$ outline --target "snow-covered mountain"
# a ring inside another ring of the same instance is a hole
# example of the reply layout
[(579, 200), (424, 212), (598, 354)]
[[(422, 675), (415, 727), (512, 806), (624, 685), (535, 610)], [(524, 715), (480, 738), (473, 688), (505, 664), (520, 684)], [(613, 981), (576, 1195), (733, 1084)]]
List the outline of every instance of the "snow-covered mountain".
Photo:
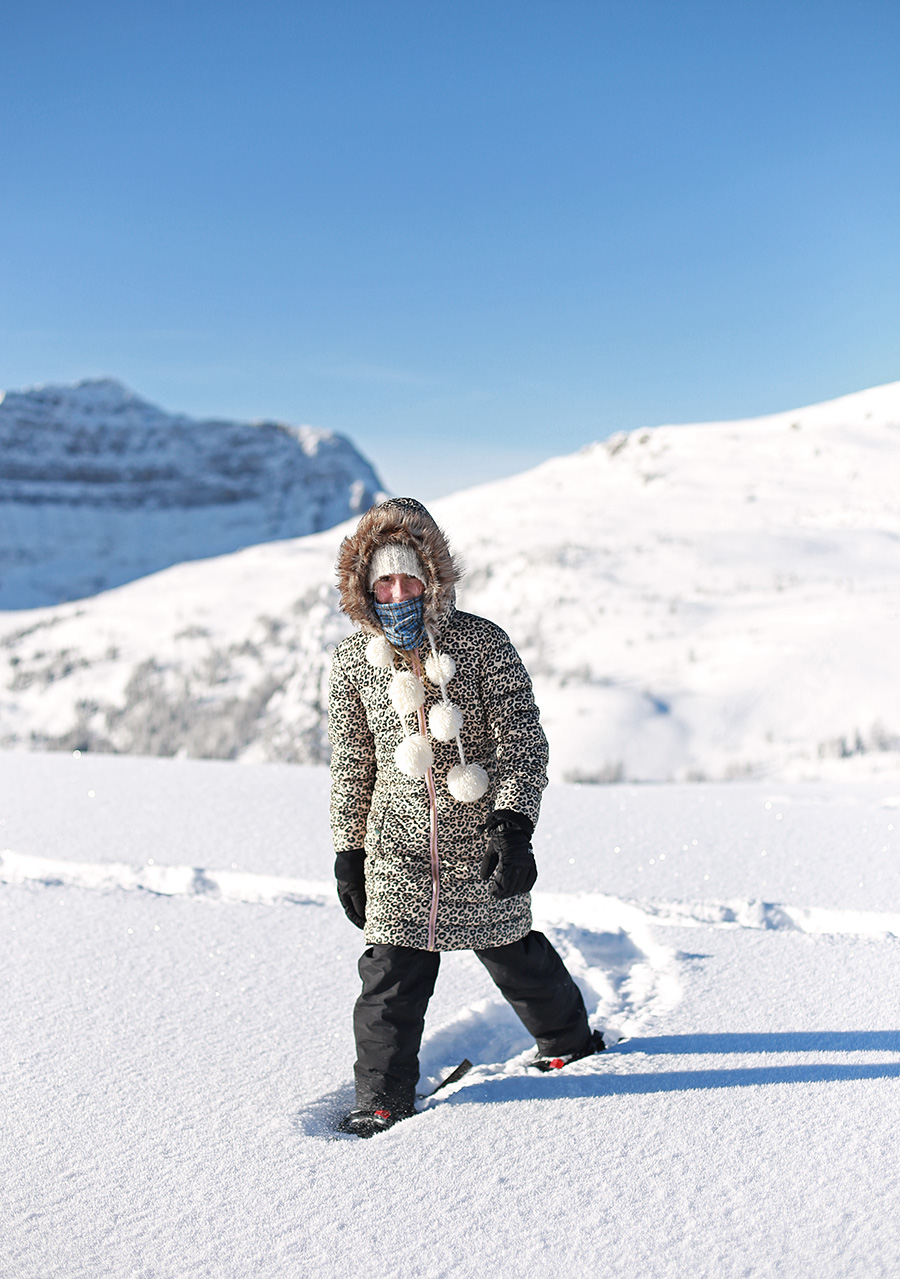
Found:
[(367, 509), (382, 486), (370, 464), (344, 438), (324, 430), (265, 422), (249, 424), (172, 415), (137, 397), (116, 381), (106, 379), (0, 394), (0, 608), (23, 608), (85, 597), (183, 561), (223, 554), (247, 545), (316, 532)]
[[(554, 778), (589, 781), (900, 774), (900, 683), (895, 675), (900, 639), (900, 386), (899, 382), (809, 408), (748, 421), (654, 428), (623, 434), (515, 477), (445, 498), (432, 506), (469, 567), (459, 603), (504, 624), (529, 665), (550, 738)], [(0, 745), (324, 763), (326, 752), (324, 696), (329, 647), (347, 631), (331, 584), (337, 544), (350, 524), (311, 536), (177, 567), (77, 604), (9, 616), (0, 624)]]

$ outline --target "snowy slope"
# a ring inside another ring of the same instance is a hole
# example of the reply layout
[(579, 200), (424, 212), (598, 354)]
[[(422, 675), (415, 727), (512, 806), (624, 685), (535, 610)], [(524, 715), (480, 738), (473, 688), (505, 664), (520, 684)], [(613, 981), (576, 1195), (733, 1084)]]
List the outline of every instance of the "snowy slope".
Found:
[(250, 544), (310, 533), (333, 525), (371, 505), (382, 485), (372, 469), (347, 440), (328, 431), (269, 422), (200, 421), (168, 413), (140, 399), (114, 380), (94, 380), (71, 386), (46, 386), (0, 396), (0, 608), (22, 608), (84, 597), (185, 560), (222, 554)]
[[(551, 741), (553, 777), (589, 781), (900, 775), (900, 684), (895, 675), (900, 626), (900, 383), (791, 413), (745, 422), (666, 427), (622, 435), (514, 478), (463, 492), (433, 505), (469, 567), (459, 602), (504, 624), (530, 667)], [(314, 762), (325, 760), (324, 689), (329, 647), (346, 631), (332, 586), (334, 557), (346, 525), (308, 538), (256, 547), (216, 560), (183, 565), (88, 601), (6, 617), (0, 626), (0, 735), (5, 745)]]
[(900, 744), (900, 684), (896, 677), (896, 654), (900, 649), (900, 382), (825, 404), (751, 421), (661, 428), (621, 435), (510, 481), (448, 499), (442, 510), (474, 569), (464, 600), (475, 611), (488, 611), (518, 637), (553, 735), (558, 776), (597, 778), (733, 777), (774, 770), (807, 777), (853, 756), (865, 771), (896, 766)]
[(535, 839), (540, 871), (534, 909), (582, 985), (593, 1023), (624, 1037), (611, 1051), (548, 1078), (522, 1072), (529, 1041), (471, 954), (445, 955), (422, 1046), (423, 1084), (434, 1082), (467, 1055), (476, 1069), (414, 1119), (369, 1142), (326, 1142), (330, 1117), (350, 1100), (351, 1015), (361, 937), (338, 910), (330, 877), (326, 772), (295, 767), (14, 753), (0, 756), (0, 1007), (0, 1096), (5, 1175), (0, 1186), (0, 1273), (20, 1279), (223, 1279), (298, 1279), (317, 1272), (335, 1279), (465, 1279), (533, 1273), (616, 1274), (642, 1279), (870, 1278), (900, 1274), (896, 1133), (900, 1091), (900, 874), (897, 864), (900, 791), (881, 785), (551, 786)]

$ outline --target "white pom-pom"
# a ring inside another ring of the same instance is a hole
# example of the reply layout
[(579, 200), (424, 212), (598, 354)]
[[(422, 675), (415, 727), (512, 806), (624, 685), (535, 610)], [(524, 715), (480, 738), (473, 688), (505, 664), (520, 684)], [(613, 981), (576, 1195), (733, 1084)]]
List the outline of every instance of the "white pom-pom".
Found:
[(433, 755), (431, 746), (426, 737), (420, 734), (415, 734), (404, 738), (397, 746), (394, 753), (394, 760), (398, 770), (407, 776), (416, 778), (424, 776), (433, 763)]
[(475, 802), (485, 794), (489, 786), (489, 779), (485, 770), (477, 764), (460, 764), (451, 769), (447, 777), (447, 785), (452, 796), (459, 801), (465, 803)]
[(428, 723), (430, 731), (433, 737), (442, 742), (452, 741), (460, 731), (463, 721), (463, 715), (459, 708), (452, 704), (441, 702), (432, 707), (428, 717)]
[(368, 663), (372, 666), (378, 668), (387, 668), (393, 665), (394, 654), (392, 648), (383, 636), (372, 636), (366, 645), (365, 656)]
[(448, 682), (454, 678), (456, 671), (456, 662), (448, 653), (437, 654), (431, 653), (427, 658), (425, 664), (426, 675), (432, 684), (437, 685)]
[(402, 716), (415, 712), (425, 701), (425, 691), (420, 679), (411, 672), (401, 670), (394, 673), (389, 688), (390, 700), (397, 713)]

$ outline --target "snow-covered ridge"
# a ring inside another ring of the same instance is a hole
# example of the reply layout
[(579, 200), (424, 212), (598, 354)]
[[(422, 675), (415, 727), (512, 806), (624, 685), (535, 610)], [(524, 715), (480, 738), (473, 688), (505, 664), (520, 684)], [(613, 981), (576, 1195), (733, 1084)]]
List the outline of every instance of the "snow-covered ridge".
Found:
[(528, 474), (446, 499), (439, 507), (472, 568), (463, 592), (464, 606), (494, 616), (516, 637), (535, 682), (554, 745), (556, 776), (590, 781), (771, 775), (824, 777), (838, 765), (845, 775), (868, 775), (900, 763), (900, 694), (894, 657), (900, 643), (900, 381), (823, 404), (754, 420), (665, 427), (623, 433), (567, 458), (552, 459)]
[[(531, 673), (551, 744), (552, 777), (577, 781), (900, 776), (900, 693), (895, 656), (900, 647), (900, 394), (899, 382), (822, 405), (748, 422), (662, 427), (623, 434), (517, 476), (442, 499), (432, 507), (469, 569), (458, 596), (462, 607), (497, 620), (515, 640)], [(201, 564), (183, 564), (80, 604), (16, 615), (0, 625), (0, 745), (325, 763), (325, 689), (330, 649), (348, 630), (331, 583), (338, 544), (349, 524), (305, 538), (257, 547)]]
[(0, 548), (0, 605), (14, 609), (86, 596), (184, 560), (226, 553), (245, 545), (310, 533), (333, 525), (371, 506), (382, 486), (373, 469), (347, 439), (328, 431), (269, 422), (202, 421), (162, 411), (109, 378), (66, 386), (45, 386), (0, 397), (0, 517), (3, 523), (3, 544)]

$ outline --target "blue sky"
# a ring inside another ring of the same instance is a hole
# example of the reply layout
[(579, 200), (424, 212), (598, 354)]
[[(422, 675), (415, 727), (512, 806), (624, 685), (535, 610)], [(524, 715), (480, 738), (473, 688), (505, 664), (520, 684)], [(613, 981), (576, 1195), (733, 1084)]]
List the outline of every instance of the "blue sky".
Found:
[(785, 409), (900, 378), (900, 6), (891, 2), (484, 0), (256, 0), (252, 3), (128, 0), (3, 4), (3, 74), (0, 78), (0, 387), (112, 375), (172, 411), (313, 423), (348, 433), (376, 463), (389, 487), (428, 497), (520, 469), (625, 427), (750, 415)]

